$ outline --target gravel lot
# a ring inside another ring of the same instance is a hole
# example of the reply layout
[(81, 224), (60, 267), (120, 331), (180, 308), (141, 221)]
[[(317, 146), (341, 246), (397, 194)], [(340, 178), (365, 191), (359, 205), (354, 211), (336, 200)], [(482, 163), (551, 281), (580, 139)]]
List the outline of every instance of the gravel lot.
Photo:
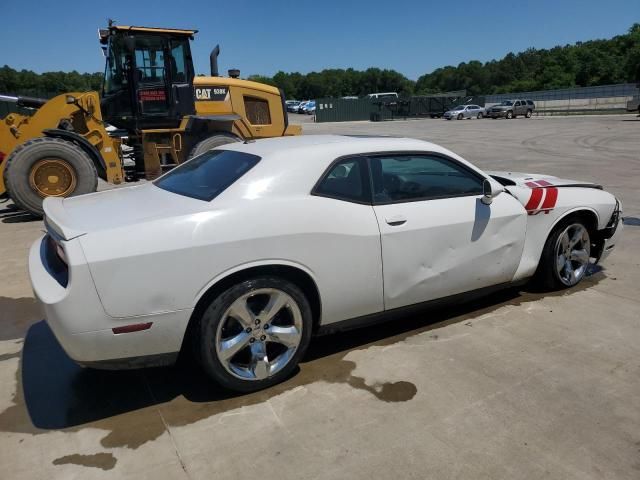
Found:
[(640, 123), (634, 115), (463, 121), (423, 120), (370, 123), (312, 124), (307, 117), (291, 116), (293, 122), (303, 122), (305, 133), (392, 134), (426, 139), (442, 144), (484, 168), (547, 173), (599, 182), (622, 199), (626, 224), (623, 240), (601, 269), (597, 267), (579, 288), (550, 296), (524, 290), (505, 291), (472, 304), (452, 306), (354, 332), (316, 339), (295, 377), (271, 390), (237, 397), (221, 391), (187, 361), (176, 367), (124, 372), (98, 372), (78, 368), (61, 352), (31, 295), (26, 269), (26, 251), (43, 227), (41, 221), (28, 221), (8, 203), (0, 204), (0, 369), (0, 475), (3, 479), (104, 478), (196, 479), (271, 478), (277, 479), (392, 478), (447, 479), (640, 479), (640, 239)]

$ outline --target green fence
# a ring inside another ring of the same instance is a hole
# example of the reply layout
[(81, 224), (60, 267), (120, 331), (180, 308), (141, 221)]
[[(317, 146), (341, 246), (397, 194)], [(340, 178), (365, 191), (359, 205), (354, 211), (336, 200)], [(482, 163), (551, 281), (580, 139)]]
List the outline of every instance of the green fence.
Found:
[(478, 97), (466, 96), (465, 91), (439, 95), (404, 97), (406, 98), (360, 99), (323, 98), (316, 100), (316, 122), (366, 121), (364, 120), (378, 121), (424, 117), (439, 117), (447, 110), (458, 104), (473, 104), (484, 105), (484, 97)]

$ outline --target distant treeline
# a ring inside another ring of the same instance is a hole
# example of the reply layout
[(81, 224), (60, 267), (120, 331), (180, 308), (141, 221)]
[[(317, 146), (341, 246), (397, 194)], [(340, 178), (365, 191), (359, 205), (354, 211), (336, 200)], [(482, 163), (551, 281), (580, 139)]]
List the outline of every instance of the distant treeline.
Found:
[[(328, 97), (361, 96), (374, 92), (397, 92), (402, 95), (425, 94), (466, 89), (470, 95), (502, 93), (634, 82), (640, 81), (640, 24), (634, 24), (626, 34), (603, 40), (595, 40), (547, 49), (537, 49), (531, 48), (517, 54), (509, 53), (503, 59), (486, 62), (472, 61), (454, 66), (441, 67), (413, 82), (397, 71), (375, 68), (360, 71), (352, 69), (329, 69), (305, 74), (278, 72), (272, 77), (253, 75), (250, 79), (277, 86), (285, 91), (287, 97), (300, 99)], [(0, 93), (19, 93), (25, 95), (36, 95), (46, 92), (52, 94), (73, 91), (100, 90), (103, 73), (51, 72), (39, 74), (27, 70), (17, 71), (6, 65), (0, 69)]]
[(472, 61), (454, 66), (443, 67), (421, 76), (415, 83), (396, 71), (373, 68), (363, 71), (335, 69), (305, 74), (279, 72), (272, 77), (256, 76), (251, 78), (283, 88), (287, 97), (300, 99), (357, 95), (361, 96), (369, 93), (394, 91), (403, 94), (424, 94), (453, 91), (466, 89), (469, 95), (491, 94), (636, 82), (640, 80), (640, 24), (634, 24), (627, 34), (617, 36), (607, 40), (595, 40), (547, 49), (537, 49), (531, 48), (517, 54), (509, 53), (503, 59), (486, 62)]
[(95, 90), (99, 91), (101, 88), (103, 73), (80, 73), (76, 71), (68, 72), (49, 72), (38, 74), (29, 70), (25, 70), (17, 71), (6, 65), (0, 68), (0, 94), (17, 94), (30, 96), (53, 95), (66, 92)]

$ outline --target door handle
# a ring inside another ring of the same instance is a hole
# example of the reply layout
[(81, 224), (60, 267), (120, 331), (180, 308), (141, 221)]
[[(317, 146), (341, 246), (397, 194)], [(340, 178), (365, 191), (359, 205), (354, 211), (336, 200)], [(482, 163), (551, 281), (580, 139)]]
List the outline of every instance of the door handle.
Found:
[(400, 215), (397, 215), (389, 218), (385, 218), (386, 223), (391, 226), (399, 226), (404, 224), (408, 221), (407, 220), (404, 216)]

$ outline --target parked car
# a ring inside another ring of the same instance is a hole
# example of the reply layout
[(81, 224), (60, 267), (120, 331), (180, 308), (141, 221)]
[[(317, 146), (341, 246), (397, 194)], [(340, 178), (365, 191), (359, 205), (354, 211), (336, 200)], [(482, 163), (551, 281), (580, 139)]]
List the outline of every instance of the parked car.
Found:
[(366, 98), (371, 99), (395, 98), (398, 98), (398, 94), (395, 92), (383, 92), (381, 93), (374, 93), (368, 94)]
[(621, 232), (620, 205), (613, 195), (590, 183), (542, 175), (483, 171), (452, 152), (432, 143), (405, 138), (308, 135), (227, 144), (194, 157), (154, 181), (140, 185), (69, 198), (47, 197), (44, 202), (46, 233), (31, 246), (28, 269), (35, 294), (43, 306), (47, 322), (65, 351), (78, 363), (97, 368), (121, 369), (173, 363), (182, 347), (192, 349), (210, 377), (227, 388), (245, 392), (263, 388), (287, 379), (303, 356), (312, 336), (369, 323), (435, 301), (453, 300), (535, 278), (549, 290), (573, 287), (584, 278), (591, 261), (598, 262), (613, 250)]
[(314, 101), (310, 101), (305, 107), (304, 112), (307, 114), (311, 115), (315, 114), (316, 110), (316, 102)]
[(481, 119), (485, 114), (485, 109), (477, 105), (459, 105), (447, 111), (443, 114), (443, 117), (448, 120), (455, 118), (459, 120), (466, 118), (476, 118)]
[(292, 113), (296, 113), (299, 106), (301, 102), (296, 100), (288, 100), (286, 103), (286, 107), (287, 111)]
[(498, 104), (493, 106), (487, 111), (487, 115), (494, 119), (497, 118), (506, 118), (508, 119), (515, 118), (520, 115), (530, 118), (535, 110), (535, 104), (532, 100), (520, 99), (516, 99), (514, 100), (506, 100)]
[(310, 101), (311, 100), (306, 100), (308, 101), (303, 101), (298, 104), (297, 114), (298, 113), (304, 113), (304, 109), (306, 106)]

